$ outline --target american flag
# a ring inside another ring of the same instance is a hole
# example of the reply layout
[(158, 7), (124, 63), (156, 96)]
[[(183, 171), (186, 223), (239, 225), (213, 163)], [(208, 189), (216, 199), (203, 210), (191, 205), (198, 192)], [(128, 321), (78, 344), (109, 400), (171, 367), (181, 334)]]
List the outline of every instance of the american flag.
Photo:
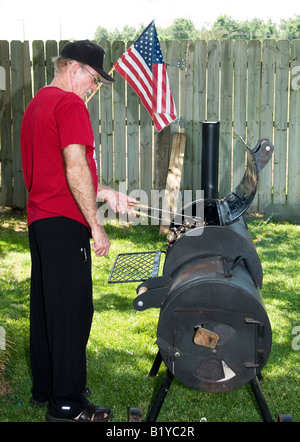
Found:
[(114, 66), (115, 70), (126, 80), (138, 95), (154, 122), (156, 128), (159, 132), (177, 118), (176, 110), (163, 57), (157, 35), (156, 27), (153, 20), (135, 42), (119, 59)]

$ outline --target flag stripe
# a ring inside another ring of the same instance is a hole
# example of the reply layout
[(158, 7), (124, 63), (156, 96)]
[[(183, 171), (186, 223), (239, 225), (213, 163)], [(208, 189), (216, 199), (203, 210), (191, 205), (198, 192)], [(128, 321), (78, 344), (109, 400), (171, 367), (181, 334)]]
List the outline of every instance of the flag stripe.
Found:
[[(136, 51), (130, 49), (119, 59), (115, 68), (122, 75), (127, 77), (126, 79), (130, 84), (131, 86), (140, 97), (147, 102), (147, 110), (151, 112), (152, 108), (152, 79), (150, 78), (149, 71), (143, 60), (139, 55), (135, 53)], [(130, 81), (128, 78), (129, 75)]]
[(145, 101), (150, 110), (151, 108), (152, 110), (152, 105), (151, 94), (148, 93), (147, 88), (148, 87), (144, 87), (144, 83), (140, 78), (133, 74), (131, 69), (130, 69), (127, 64), (125, 59), (124, 62), (119, 62), (118, 67), (116, 67), (116, 69), (121, 75), (126, 74), (122, 76), (124, 76), (126, 80), (135, 91), (143, 100), (143, 105)]

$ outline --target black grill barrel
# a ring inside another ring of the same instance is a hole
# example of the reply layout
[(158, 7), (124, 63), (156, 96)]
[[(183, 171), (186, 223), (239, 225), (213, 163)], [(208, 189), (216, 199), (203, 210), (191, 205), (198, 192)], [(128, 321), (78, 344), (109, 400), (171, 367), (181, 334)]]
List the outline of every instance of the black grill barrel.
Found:
[[(209, 392), (224, 392), (238, 388), (251, 381), (263, 368), (269, 356), (272, 342), (272, 331), (261, 293), (263, 275), (261, 264), (247, 227), (243, 214), (251, 202), (255, 194), (259, 172), (271, 158), (273, 147), (267, 139), (260, 140), (252, 151), (245, 145), (247, 160), (244, 177), (238, 187), (223, 199), (218, 198), (219, 122), (203, 122), (202, 179), (202, 186), (204, 197), (203, 225), (186, 226), (184, 230), (173, 221), (170, 226), (171, 232), (176, 232), (175, 239), (169, 241), (162, 276), (146, 280), (137, 288), (138, 295), (134, 302), (134, 307), (140, 311), (149, 308), (161, 308), (157, 331), (157, 344), (164, 363), (175, 377), (190, 387)], [(182, 208), (182, 213), (198, 217), (197, 208), (201, 202), (199, 199)]]
[(219, 130), (220, 124), (217, 120), (217, 122), (202, 122), (202, 156), (201, 179), (201, 188), (204, 192), (204, 199), (218, 199), (218, 174), (219, 152)]
[(252, 150), (244, 143), (246, 154), (245, 174), (238, 186), (224, 198), (219, 199), (218, 189), (219, 137), (220, 122), (203, 122), (202, 169), (201, 183), (205, 199), (194, 201), (183, 207), (180, 213), (180, 222), (173, 220), (170, 225), (162, 277), (155, 274), (143, 281), (137, 288), (137, 296), (133, 303), (135, 309), (141, 311), (151, 308), (160, 308), (157, 332), (158, 355), (150, 373), (155, 375), (161, 362), (167, 366), (167, 373), (149, 415), (149, 421), (155, 420), (173, 376), (191, 388), (213, 393), (228, 392), (250, 382), (265, 420), (272, 420), (271, 415), (265, 413), (265, 405), (261, 394), (256, 387), (260, 373), (268, 359), (272, 344), (272, 330), (261, 292), (263, 281), (262, 266), (243, 215), (252, 202), (256, 192), (259, 173), (272, 157), (274, 146), (266, 139), (260, 139)]

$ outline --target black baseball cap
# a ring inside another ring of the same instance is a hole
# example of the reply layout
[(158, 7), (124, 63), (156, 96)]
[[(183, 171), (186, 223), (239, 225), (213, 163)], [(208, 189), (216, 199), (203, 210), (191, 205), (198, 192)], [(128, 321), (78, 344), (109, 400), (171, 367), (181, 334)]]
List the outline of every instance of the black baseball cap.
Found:
[(105, 51), (99, 46), (93, 43), (88, 40), (78, 40), (80, 41), (70, 42), (66, 43), (66, 44), (61, 51), (61, 57), (68, 58), (90, 66), (91, 67), (100, 74), (102, 83), (110, 83), (116, 80), (103, 70), (103, 63), (105, 55)]

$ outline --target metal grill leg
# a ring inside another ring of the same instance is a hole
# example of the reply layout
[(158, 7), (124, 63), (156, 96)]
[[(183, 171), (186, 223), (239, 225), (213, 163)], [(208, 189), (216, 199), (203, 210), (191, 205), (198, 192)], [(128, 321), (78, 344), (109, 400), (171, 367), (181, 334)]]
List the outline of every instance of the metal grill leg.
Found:
[(169, 388), (174, 376), (173, 375), (169, 369), (168, 369), (166, 373), (154, 402), (148, 415), (146, 421), (149, 422), (155, 422), (159, 413), (166, 396)]
[(274, 422), (267, 404), (262, 390), (257, 376), (253, 379), (252, 379), (250, 383), (257, 402), (262, 416), (265, 422)]
[(155, 359), (151, 369), (149, 373), (149, 376), (152, 377), (156, 376), (157, 374), (162, 361), (162, 357), (160, 353), (160, 351), (159, 350)]

